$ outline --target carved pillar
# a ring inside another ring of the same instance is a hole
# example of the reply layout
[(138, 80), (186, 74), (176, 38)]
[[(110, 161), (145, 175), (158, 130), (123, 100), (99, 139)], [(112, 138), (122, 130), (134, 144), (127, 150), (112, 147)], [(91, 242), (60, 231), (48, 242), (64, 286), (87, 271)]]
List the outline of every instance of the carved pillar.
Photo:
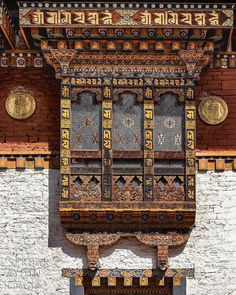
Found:
[(107, 201), (112, 199), (112, 116), (113, 118), (112, 111), (112, 84), (110, 79), (103, 79), (105, 80), (103, 84), (102, 91), (102, 100), (103, 98), (102, 105), (102, 143), (102, 200)]
[(157, 265), (159, 269), (164, 270), (168, 267), (168, 257), (169, 245), (164, 243), (161, 243), (157, 245)]
[(154, 99), (153, 101), (154, 95), (153, 83), (151, 79), (146, 79), (144, 87), (144, 200), (149, 201), (153, 200), (154, 196), (154, 129)]
[(98, 268), (99, 266), (99, 245), (97, 244), (91, 243), (87, 245), (87, 255), (88, 265), (89, 269), (94, 270)]

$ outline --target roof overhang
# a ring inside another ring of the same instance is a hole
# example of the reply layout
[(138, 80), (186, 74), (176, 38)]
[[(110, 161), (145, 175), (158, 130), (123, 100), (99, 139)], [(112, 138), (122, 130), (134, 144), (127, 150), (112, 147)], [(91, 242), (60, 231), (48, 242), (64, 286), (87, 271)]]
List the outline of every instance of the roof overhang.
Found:
[(4, 44), (6, 44), (6, 47), (9, 48), (14, 49), (15, 47), (15, 38), (14, 27), (13, 22), (11, 16), (4, 3), (0, 1), (0, 31), (2, 35), (4, 40)]
[[(134, 29), (141, 29), (142, 31), (159, 30), (186, 30), (189, 39), (201, 39), (201, 31), (204, 31), (205, 39), (214, 41), (214, 43), (218, 43), (218, 50), (224, 50), (222, 43), (226, 44), (234, 23), (234, 4), (203, 4), (155, 3), (151, 2), (145, 3), (109, 3), (105, 2), (91, 3), (71, 2), (67, 3), (59, 2), (18, 2), (20, 18), (19, 21), (21, 30), (29, 49), (36, 46), (40, 47), (41, 40), (70, 40), (70, 41), (83, 39), (88, 37), (83, 35), (83, 29), (92, 30), (92, 34), (96, 40), (96, 32), (102, 29), (108, 30), (121, 29), (129, 30), (130, 32)], [(162, 39), (156, 32), (156, 39)], [(174, 32), (172, 39), (176, 39)], [(132, 38), (134, 36), (127, 36)]]

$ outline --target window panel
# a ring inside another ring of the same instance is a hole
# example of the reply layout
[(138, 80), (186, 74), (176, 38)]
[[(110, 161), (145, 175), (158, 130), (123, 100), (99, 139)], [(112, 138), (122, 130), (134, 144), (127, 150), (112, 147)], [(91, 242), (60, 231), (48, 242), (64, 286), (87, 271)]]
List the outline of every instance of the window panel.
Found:
[(142, 103), (138, 102), (137, 95), (130, 92), (123, 92), (118, 99), (114, 104), (113, 110), (114, 114), (113, 129), (113, 150), (133, 151), (142, 150), (143, 146), (143, 118)]
[(184, 150), (184, 105), (179, 103), (177, 98), (175, 94), (171, 93), (166, 93), (161, 97), (160, 101), (155, 103), (154, 114), (154, 149), (157, 151), (174, 152), (178, 152)]
[(94, 93), (87, 91), (78, 94), (77, 98), (72, 103), (72, 135), (71, 146), (72, 150), (99, 150), (101, 146), (101, 133), (100, 129), (101, 123), (101, 103), (96, 99), (96, 95)]

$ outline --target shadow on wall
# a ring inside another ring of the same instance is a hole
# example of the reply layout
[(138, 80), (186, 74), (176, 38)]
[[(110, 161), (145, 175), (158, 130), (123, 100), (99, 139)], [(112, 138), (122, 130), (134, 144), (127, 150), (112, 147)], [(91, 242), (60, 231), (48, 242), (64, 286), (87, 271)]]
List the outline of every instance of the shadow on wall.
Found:
[(184, 250), (188, 242), (187, 243), (181, 246), (179, 246), (175, 248), (171, 248), (169, 251), (169, 257), (173, 257), (172, 258), (177, 256), (181, 254)]
[[(63, 228), (61, 224), (59, 213), (59, 192), (60, 188), (59, 183), (60, 175), (58, 170), (52, 169), (54, 170), (49, 170), (49, 198), (48, 203), (49, 201), (48, 231), (49, 231), (48, 244), (49, 248), (61, 248), (64, 253), (72, 257), (83, 259), (83, 265), (87, 267), (86, 254), (85, 249), (81, 248), (80, 247), (80, 251), (68, 241), (65, 237), (65, 233)], [(81, 250), (83, 254), (83, 257), (81, 257)]]

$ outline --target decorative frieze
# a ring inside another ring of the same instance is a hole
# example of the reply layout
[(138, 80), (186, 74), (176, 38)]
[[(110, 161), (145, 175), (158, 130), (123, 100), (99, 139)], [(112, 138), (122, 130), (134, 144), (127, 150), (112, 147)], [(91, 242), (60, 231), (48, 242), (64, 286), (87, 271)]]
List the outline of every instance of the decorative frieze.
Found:
[(0, 154), (0, 169), (58, 169), (59, 167), (59, 156), (55, 155), (48, 155), (50, 154), (45, 155), (41, 154), (42, 153), (28, 155), (22, 154), (16, 154), (13, 152), (6, 155), (6, 153)]
[(21, 51), (5, 51), (1, 53), (0, 54), (0, 67), (5, 68), (11, 67), (24, 68), (28, 67), (41, 68), (45, 65), (45, 63), (41, 53), (39, 52), (23, 50)]
[(221, 53), (216, 53), (214, 57), (213, 61), (211, 65), (212, 68), (218, 68), (227, 69), (227, 68), (231, 69), (235, 69), (236, 67), (236, 52), (223, 52)]
[(92, 279), (93, 277), (97, 277), (101, 279), (108, 279), (108, 283), (112, 284), (112, 285), (116, 286), (116, 279), (120, 278), (124, 279), (125, 278), (139, 278), (139, 284), (142, 285), (146, 280), (150, 280), (157, 277), (160, 281), (161, 278), (174, 278), (172, 279), (181, 278), (194, 278), (194, 269), (190, 268), (176, 269), (170, 268), (166, 270), (154, 269), (99, 269), (95, 271), (88, 269), (76, 269), (66, 268), (62, 270), (62, 277), (73, 278), (76, 280), (77, 285), (83, 285), (83, 278), (88, 278)]
[(197, 170), (200, 171), (227, 171), (236, 170), (236, 161), (235, 157), (215, 157), (217, 158), (211, 157), (199, 157), (197, 163)]
[[(233, 9), (235, 5), (228, 3), (206, 3), (208, 4), (200, 3), (201, 4), (193, 3), (147, 3), (131, 3), (123, 2), (116, 3), (102, 2), (100, 3), (89, 3), (89, 8), (108, 9), (124, 8), (145, 9), (190, 9), (188, 10), (194, 9), (199, 10), (204, 9), (202, 10), (214, 9), (212, 10), (219, 9)], [(19, 2), (19, 6), (22, 8), (39, 8), (43, 9), (47, 8), (62, 9), (69, 8), (69, 9), (73, 8), (78, 9), (87, 9), (87, 3), (73, 2), (68, 3), (58, 2), (39, 2), (37, 1), (33, 2), (29, 2)]]
[(201, 70), (210, 62), (211, 56), (203, 51), (201, 50), (196, 50), (188, 51), (184, 50), (174, 55), (166, 54), (145, 54), (147, 55), (133, 54), (125, 55), (123, 54), (119, 56), (112, 54), (101, 55), (102, 54), (79, 54), (73, 49), (68, 49), (66, 50), (46, 50), (44, 55), (48, 63), (56, 69), (57, 77), (60, 77), (60, 73), (74, 75), (74, 73), (89, 72), (93, 75), (96, 74), (104, 74), (108, 72), (114, 74), (120, 72), (121, 68), (123, 73), (136, 73), (146, 72), (151, 74), (155, 72), (155, 76), (163, 77), (163, 75), (166, 77), (172, 76), (176, 78), (185, 76), (187, 67), (188, 75), (190, 76), (194, 74), (194, 78), (199, 77)]
[[(17, 51), (5, 50), (0, 53), (0, 67), (5, 68), (12, 67), (23, 68), (28, 67), (41, 68), (46, 65), (45, 60), (40, 51), (31, 51), (25, 50)], [(224, 52), (226, 53), (216, 54), (212, 60), (211, 68), (234, 69), (236, 68), (236, 52), (228, 53)], [(160, 56), (152, 57), (148, 57), (154, 62), (159, 61), (160, 64), (164, 58), (160, 58)], [(154, 48), (151, 42), (145, 42), (150, 50), (153, 47), (157, 53), (159, 52), (158, 46)], [(80, 50), (86, 53), (86, 47), (84, 47), (84, 41), (80, 41), (81, 45)], [(162, 44), (161, 51), (165, 52), (165, 42), (157, 42), (157, 46), (158, 44)], [(85, 54), (81, 53), (81, 60), (89, 57), (87, 53)], [(94, 56), (90, 63), (96, 63), (96, 59)], [(86, 71), (85, 67), (79, 66), (78, 70), (80, 69)], [(112, 51), (107, 46), (107, 54)], [(116, 42), (114, 42), (114, 49), (117, 50), (116, 46)], [(132, 58), (133, 62), (137, 62), (133, 56)], [(105, 73), (109, 68), (104, 68)], [(174, 58), (172, 62), (176, 62), (176, 58)], [(124, 61), (128, 58), (124, 56)], [(160, 70), (160, 72), (165, 72), (164, 70)], [(79, 50), (75, 45), (75, 49)], [(201, 47), (200, 49), (205, 49), (205, 47), (203, 48)], [(125, 72), (129, 70), (124, 69)], [(107, 58), (110, 59), (108, 54)], [(119, 61), (119, 57), (117, 57)]]
[[(23, 153), (21, 152), (17, 153), (13, 151), (11, 152), (6, 152), (2, 151), (0, 154), (0, 169), (33, 169), (37, 168), (44, 169), (59, 169), (59, 151), (52, 152), (33, 152), (35, 153), (27, 152)], [(210, 151), (197, 151), (196, 156), (196, 167), (197, 171), (232, 171), (236, 170), (236, 153), (228, 151), (220, 151), (216, 152)], [(166, 181), (168, 182), (168, 178)], [(172, 178), (171, 184), (173, 180)]]
[(35, 26), (39, 27), (47, 26), (60, 25), (73, 27), (86, 26), (96, 26), (109, 27), (114, 26), (118, 27), (127, 26), (136, 27), (140, 26), (145, 27), (157, 26), (178, 27), (184, 26), (185, 27), (228, 27), (233, 26), (233, 10), (216, 9), (206, 9), (202, 5), (200, 9), (175, 8), (161, 8), (157, 9), (153, 6), (151, 9), (137, 8), (125, 8), (125, 4), (123, 8), (105, 8), (92, 8), (90, 7), (85, 10), (77, 8), (70, 9), (65, 6), (58, 5), (58, 7), (47, 9), (47, 7), (26, 7), (28, 8), (20, 7), (20, 25), (24, 27), (30, 26), (31, 27)]
[[(180, 45), (176, 46), (177, 42), (172, 40), (172, 37), (166, 37), (166, 34), (163, 34), (162, 38), (166, 39), (165, 41), (161, 40), (158, 40), (158, 37), (153, 40), (145, 40), (141, 41), (133, 40), (129, 40), (130, 38), (133, 39), (133, 36), (124, 33), (124, 38), (117, 38), (115, 34), (109, 34), (106, 38), (102, 38), (102, 40), (93, 40), (97, 37), (99, 39), (101, 38), (98, 36), (94, 36), (93, 30), (91, 30), (91, 34), (93, 37), (89, 38), (89, 40), (81, 35), (81, 40), (76, 40), (66, 39), (62, 41), (57, 39), (45, 40), (41, 35), (41, 50), (49, 50), (56, 49), (63, 50), (72, 48), (77, 50), (79, 52), (84, 52), (97, 53), (95, 52), (106, 53), (104, 52), (111, 53), (118, 52), (124, 54), (128, 52), (137, 53), (141, 53), (145, 52), (154, 53), (158, 54), (163, 52), (168, 53), (176, 53), (180, 51), (185, 47), (189, 48), (193, 48), (195, 50), (203, 50), (210, 53), (214, 52), (214, 42), (212, 41), (205, 42), (197, 40), (185, 40), (178, 43)], [(86, 31), (89, 33), (89, 30)], [(113, 39), (112, 41), (109, 39)], [(125, 40), (128, 39), (129, 41)]]

